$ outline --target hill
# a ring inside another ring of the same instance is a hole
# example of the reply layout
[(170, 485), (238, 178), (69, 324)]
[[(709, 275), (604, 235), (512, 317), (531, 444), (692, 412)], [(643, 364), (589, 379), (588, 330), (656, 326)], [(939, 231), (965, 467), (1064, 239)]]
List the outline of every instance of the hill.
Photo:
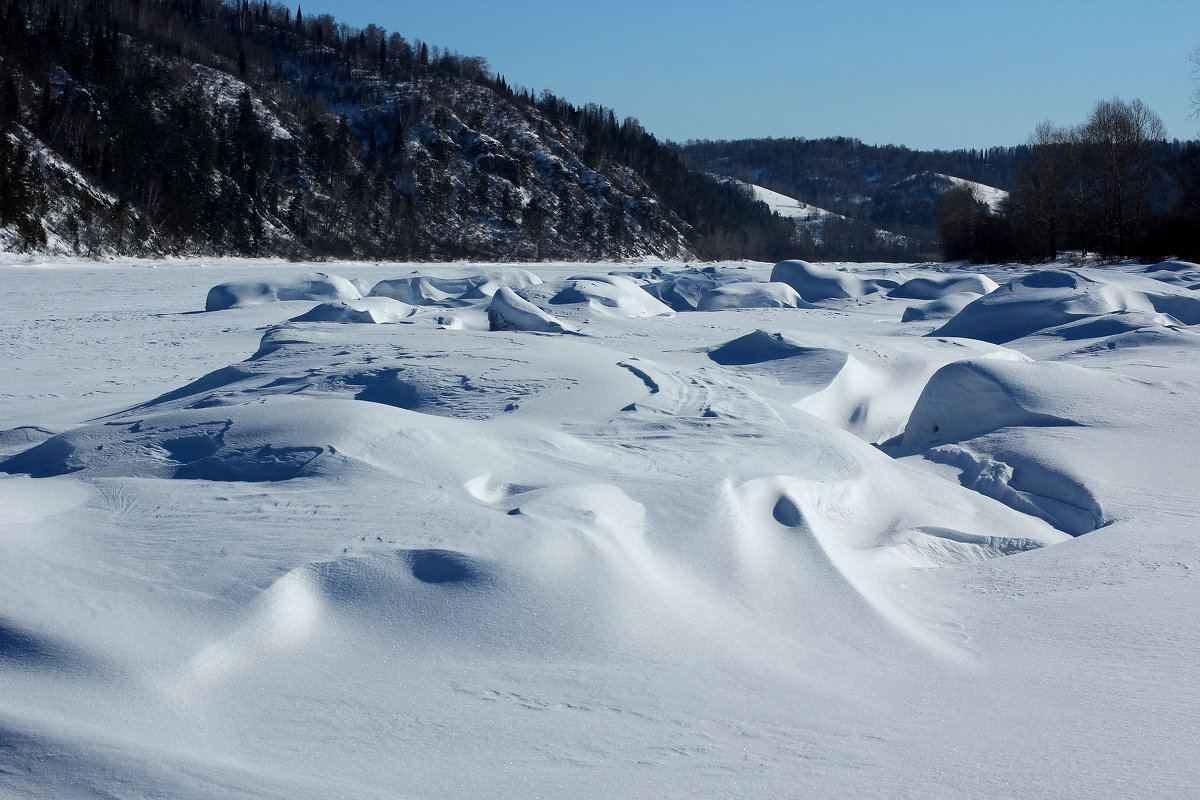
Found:
[(757, 139), (733, 141), (693, 141), (675, 147), (685, 161), (697, 171), (735, 178), (827, 212), (806, 220), (805, 227), (813, 237), (808, 250), (820, 258), (862, 260), (927, 260), (939, 258), (938, 213), (943, 196), (956, 185), (971, 185), (979, 199), (995, 211), (1031, 156), (1027, 147), (948, 151), (919, 151), (896, 145), (872, 146), (852, 138), (841, 137), (822, 139)]
[(576, 107), (556, 97), (513, 88), (480, 57), (466, 57), (371, 26), (362, 30), (272, 4), (106, 0), (83, 5), (57, 0), (33, 5), (9, 0), (3, 10), (0, 55), (0, 249), (91, 256), (122, 254), (229, 254), (265, 256), (507, 260), (650, 257), (773, 258), (792, 253), (794, 228), (751, 199), (689, 169), (640, 125), (596, 104)]

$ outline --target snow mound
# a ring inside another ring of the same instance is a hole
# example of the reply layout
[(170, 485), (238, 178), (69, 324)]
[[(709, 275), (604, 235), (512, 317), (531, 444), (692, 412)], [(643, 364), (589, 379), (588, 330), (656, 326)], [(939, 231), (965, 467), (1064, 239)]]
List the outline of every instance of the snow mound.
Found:
[(631, 278), (616, 275), (573, 276), (568, 279), (569, 285), (548, 300), (549, 304), (560, 305), (583, 303), (593, 310), (618, 317), (673, 316), (674, 310), (648, 293)]
[(375, 284), (368, 294), (372, 297), (384, 297), (419, 306), (441, 304), (457, 298), (453, 292), (442, 290), (438, 285), (441, 281), (436, 282), (426, 277), (414, 277), (412, 278), (383, 280)]
[(1052, 362), (1027, 362), (993, 359), (976, 359), (955, 362), (942, 367), (929, 380), (913, 408), (902, 436), (902, 443), (908, 445), (969, 439), (1010, 426), (1038, 427), (1079, 425), (1079, 421), (1066, 418), (1063, 397), (1071, 397), (1088, 388), (1103, 397), (1104, 387), (1098, 387), (1090, 371), (1071, 365)]
[[(930, 336), (952, 336), (977, 339), (994, 343), (1006, 343), (1040, 331), (1084, 318), (1122, 311), (1156, 312), (1155, 306), (1145, 293), (1109, 281), (1085, 275), (1076, 270), (1042, 270), (1013, 280), (996, 290), (972, 302)], [(1187, 303), (1186, 298), (1178, 302), (1181, 306)]]
[(321, 303), (305, 314), (292, 318), (291, 322), (318, 322), (378, 324), (396, 322), (411, 316), (417, 312), (415, 307), (389, 297), (366, 297), (358, 300), (329, 302)]
[[(451, 419), (418, 413), (387, 404), (309, 395), (261, 395), (257, 401), (238, 405), (174, 409), (145, 412), (132, 411), (117, 419), (82, 425), (0, 462), (0, 472), (58, 481), (46, 486), (65, 497), (86, 497), (86, 483), (61, 483), (78, 479), (121, 478), (248, 483), (273, 483), (302, 479), (363, 480), (389, 473), (400, 476), (433, 475), (468, 467), (446, 454), (471, 454), (471, 459), (498, 460), (502, 446), (484, 440), (475, 420)], [(26, 485), (23, 479), (9, 479), (0, 484)]]
[(1200, 264), (1192, 262), (1177, 260), (1158, 262), (1157, 264), (1148, 266), (1144, 271), (1148, 273), (1155, 272), (1200, 272)]
[(1065, 341), (1111, 337), (1130, 332), (1146, 329), (1166, 329), (1177, 328), (1179, 322), (1169, 315), (1139, 311), (1118, 311), (1112, 313), (1086, 318), (1046, 329), (1042, 333), (1059, 337)]
[(1143, 270), (1143, 274), (1158, 281), (1195, 290), (1200, 288), (1200, 265), (1192, 262), (1173, 260), (1148, 266)]
[(576, 332), (575, 325), (566, 321), (557, 319), (520, 296), (506, 285), (496, 291), (487, 309), (490, 330), (516, 330), (557, 333)]
[(1200, 325), (1200, 295), (1195, 291), (1181, 290), (1177, 292), (1161, 293), (1149, 291), (1144, 292), (1155, 311), (1167, 314), (1185, 325)]
[[(418, 324), (409, 325), (401, 339), (387, 325), (319, 326), (280, 325), (265, 332), (258, 351), (248, 360), (220, 368), (134, 409), (131, 413), (161, 412), (167, 409), (197, 409), (239, 406), (277, 398), (358, 400), (438, 417), (487, 421), (512, 414), (568, 419), (578, 413), (593, 413), (605, 417), (646, 395), (645, 382), (620, 363), (622, 357), (579, 336), (547, 346), (535, 366), (511, 358), (512, 341), (479, 341), (479, 329), (452, 330)], [(558, 403), (557, 393), (575, 388), (570, 403)]]
[(1137, 381), (1060, 362), (959, 361), (942, 368), (931, 378), (914, 407), (900, 440), (903, 445), (924, 448), (924, 458), (959, 469), (960, 484), (1021, 512), (1039, 518), (1075, 537), (1096, 530), (1109, 520), (1097, 496), (1104, 484), (1077, 459), (1063, 457), (1084, 442), (1106, 438), (1105, 404), (1126, 406), (1146, 385)]
[(656, 276), (662, 279), (644, 287), (647, 292), (676, 311), (695, 311), (704, 294), (711, 290), (725, 285), (750, 280), (745, 274), (709, 267), (699, 269), (689, 268), (668, 273), (655, 269)]
[(830, 353), (827, 349), (807, 346), (796, 339), (780, 332), (771, 333), (760, 329), (725, 343), (709, 351), (709, 358), (719, 364), (727, 366), (738, 366), (753, 365), (783, 359)]
[(33, 480), (21, 478), (0, 479), (0, 505), (4, 510), (6, 522), (37, 523), (71, 511), (85, 503), (91, 493), (90, 487), (85, 483), (69, 478), (57, 478), (42, 480)]
[(279, 481), (318, 473), (326, 460), (339, 458), (328, 441), (318, 441), (337, 431), (344, 418), (320, 416), (318, 407), (284, 401), (283, 405), (272, 404), (269, 411), (262, 405), (215, 409), (192, 409), (145, 415), (140, 418), (85, 425), (56, 436), (0, 463), (0, 470), (11, 473), (26, 473), (33, 477), (51, 477), (85, 471), (90, 477), (186, 478), (228, 481)]
[(270, 281), (256, 282), (230, 282), (211, 287), (206, 298), (206, 311), (215, 311), (279, 301), (309, 300), (350, 301), (362, 299), (362, 295), (352, 282), (342, 277), (317, 272), (292, 283), (283, 283)]
[[(1108, 335), (1096, 341), (1090, 342), (1071, 354), (1078, 356), (1107, 352), (1112, 353), (1124, 350), (1140, 348), (1160, 348), (1181, 353), (1200, 347), (1200, 332), (1189, 328), (1150, 326)], [(1090, 321), (1084, 321), (1079, 325), (1085, 325)]]
[(988, 294), (998, 288), (998, 284), (987, 276), (979, 274), (949, 275), (941, 277), (921, 277), (910, 279), (888, 292), (888, 296), (906, 299), (935, 300), (949, 295), (969, 292), (981, 295)]
[(855, 298), (874, 290), (875, 286), (855, 275), (839, 270), (818, 266), (802, 260), (786, 260), (776, 264), (771, 272), (770, 281), (788, 284), (806, 301), (811, 303), (832, 299)]
[(376, 283), (370, 292), (370, 296), (387, 297), (418, 306), (432, 305), (453, 306), (472, 304), (493, 297), (499, 288), (506, 287), (518, 291), (544, 282), (540, 277), (529, 271), (517, 268), (502, 268), (478, 275), (461, 278), (440, 278), (420, 275), (407, 278), (383, 280)]
[(807, 303), (789, 284), (778, 282), (759, 283), (755, 282), (739, 282), (710, 289), (701, 296), (695, 309), (699, 311), (710, 311), (737, 308), (813, 308), (813, 304)]
[(1078, 468), (1048, 452), (1045, 447), (996, 447), (997, 453), (988, 453), (994, 443), (984, 441), (981, 447), (974, 444), (947, 444), (930, 448), (924, 455), (932, 462), (945, 464), (960, 470), (959, 480), (961, 485), (1031, 517), (1041, 519), (1070, 536), (1078, 536), (1094, 531), (1106, 523), (1107, 517), (1096, 495)]
[(721, 281), (710, 276), (698, 275), (681, 275), (648, 285), (644, 288), (648, 293), (676, 311), (694, 311), (703, 295), (708, 291), (721, 285)]
[(906, 307), (901, 318), (902, 322), (941, 320), (949, 319), (953, 317), (969, 304), (983, 296), (979, 293), (967, 291), (942, 296), (929, 302)]
[(36, 426), (22, 426), (0, 431), (0, 455), (5, 455), (22, 450), (42, 442), (55, 435), (56, 431)]

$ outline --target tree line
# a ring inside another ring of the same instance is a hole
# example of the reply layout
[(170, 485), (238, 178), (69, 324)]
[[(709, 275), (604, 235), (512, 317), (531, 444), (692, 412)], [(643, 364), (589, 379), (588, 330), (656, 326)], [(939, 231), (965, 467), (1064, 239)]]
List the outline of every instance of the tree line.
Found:
[(1064, 253), (1093, 254), (1106, 259), (1137, 258), (1154, 261), (1170, 255), (1200, 260), (1200, 142), (1167, 142), (1161, 118), (1139, 100), (1125, 102), (1118, 98), (1098, 102), (1087, 119), (1079, 125), (1059, 128), (1048, 121), (1037, 126), (1026, 145), (1030, 157), (1021, 165), (1007, 203), (995, 214), (964, 186), (947, 193), (940, 208), (939, 229), (945, 259), (992, 262), (1015, 259), (1052, 260)]

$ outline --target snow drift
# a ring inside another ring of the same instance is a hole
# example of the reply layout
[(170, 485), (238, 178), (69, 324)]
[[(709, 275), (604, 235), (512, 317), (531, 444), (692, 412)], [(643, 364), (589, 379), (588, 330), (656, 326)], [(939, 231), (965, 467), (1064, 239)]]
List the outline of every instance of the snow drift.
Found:
[(566, 321), (557, 319), (523, 298), (507, 287), (501, 287), (494, 295), (487, 309), (490, 330), (516, 330), (559, 333), (576, 331), (574, 325)]
[(987, 276), (976, 274), (961, 275), (953, 274), (939, 277), (920, 277), (910, 279), (888, 292), (888, 296), (907, 299), (934, 300), (947, 296), (967, 292), (971, 292), (980, 295), (988, 294), (998, 288), (998, 284)]
[(934, 336), (957, 336), (999, 343), (1008, 342), (1085, 318), (1121, 312), (1167, 313), (1186, 324), (1200, 323), (1200, 296), (1146, 279), (1135, 281), (1131, 277), (1097, 272), (1086, 274), (1079, 270), (1041, 270), (1015, 279), (964, 307), (958, 314), (929, 335)]
[(417, 312), (415, 307), (388, 297), (368, 297), (357, 300), (320, 303), (308, 312), (293, 318), (292, 322), (321, 322), (378, 324), (401, 321)]
[(517, 291), (543, 283), (539, 277), (531, 272), (518, 268), (504, 268), (477, 275), (460, 278), (446, 278), (421, 275), (405, 278), (383, 280), (376, 283), (370, 292), (371, 296), (392, 298), (414, 306), (436, 305), (447, 306), (469, 305), (491, 298), (499, 288), (504, 287)]
[(735, 308), (813, 308), (813, 304), (807, 303), (789, 284), (776, 282), (761, 283), (753, 282), (741, 282), (728, 284), (710, 289), (701, 296), (695, 309), (699, 311), (711, 311)]
[(960, 292), (944, 295), (929, 302), (906, 307), (901, 318), (901, 322), (940, 320), (952, 318), (968, 305), (981, 297), (981, 294), (973, 292)]
[(361, 295), (352, 282), (339, 276), (316, 273), (294, 282), (277, 282), (273, 281), (253, 282), (240, 281), (221, 284), (210, 288), (204, 305), (207, 312), (279, 301), (312, 300), (349, 301), (361, 299)]
[(874, 286), (867, 281), (851, 273), (812, 264), (799, 260), (788, 260), (777, 263), (772, 270), (770, 278), (771, 282), (781, 282), (790, 286), (806, 301), (811, 303), (832, 299), (854, 298), (874, 290)]
[[(1170, 296), (1185, 316), (1191, 291), (1125, 264), (1086, 272), (1153, 306), (1073, 317), (1003, 347), (976, 339), (919, 336), (899, 319), (905, 304), (876, 291), (808, 312), (785, 307), (658, 317), (626, 281), (594, 278), (619, 265), (541, 264), (522, 290), (473, 282), (492, 267), (421, 264), (411, 291), (433, 302), (330, 300), (247, 304), (235, 313), (162, 313), (195, 307), (213, 282), (243, 282), (249, 266), (0, 265), (0, 367), (0, 686), (0, 795), (325, 798), (332, 788), (366, 797), (529, 796), (885, 795), (899, 785), (920, 796), (1088, 797), (1185, 795), (1197, 776), (1191, 755), (1200, 585), (1193, 578), (1200, 333), (1155, 304)], [(729, 287), (751, 294), (768, 285), (770, 265), (623, 267), (631, 284), (692, 286)], [(329, 324), (292, 318), (364, 319), (355, 309), (403, 309), (402, 324)], [(343, 266), (369, 288), (398, 275), (394, 264)], [(299, 285), (311, 267), (262, 265), (270, 284)], [(843, 267), (876, 288), (892, 266)], [(916, 265), (904, 273), (941, 280), (948, 274)], [(577, 322), (587, 336), (556, 336)]]
[(554, 305), (584, 304), (591, 310), (622, 317), (672, 316), (675, 311), (649, 294), (630, 278), (617, 275), (596, 275), (592, 276), (571, 276), (568, 285), (547, 301)]

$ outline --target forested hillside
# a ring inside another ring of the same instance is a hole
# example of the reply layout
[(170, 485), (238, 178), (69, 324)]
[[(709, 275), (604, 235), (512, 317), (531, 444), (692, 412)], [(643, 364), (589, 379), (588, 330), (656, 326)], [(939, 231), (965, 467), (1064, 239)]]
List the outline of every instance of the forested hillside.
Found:
[[(982, 261), (1050, 258), (1064, 250), (1095, 252), (1106, 257), (1139, 256), (1151, 259), (1173, 254), (1200, 258), (1200, 143), (1166, 141), (1149, 108), (1117, 99), (1097, 104), (1108, 112), (1072, 129), (1043, 126), (1022, 145), (981, 150), (919, 151), (900, 146), (871, 146), (852, 138), (691, 141), (676, 149), (693, 169), (753, 183), (829, 212), (801, 232), (813, 237), (806, 249), (817, 258), (864, 260), (971, 259)], [(1150, 127), (1133, 134), (1128, 116), (1134, 108), (1151, 117), (1138, 123)]]
[(980, 150), (920, 151), (897, 145), (873, 146), (852, 138), (838, 137), (822, 139), (774, 138), (731, 141), (692, 141), (677, 147), (684, 160), (696, 170), (728, 176), (759, 185), (833, 213), (814, 234), (813, 253), (824, 258), (916, 260), (938, 257), (938, 213), (943, 196), (961, 179), (1007, 190), (1030, 151), (1024, 146)]
[(1013, 259), (1035, 260), (1054, 259), (1064, 252), (1085, 253), (1109, 260), (1133, 257), (1152, 262), (1174, 256), (1200, 260), (1200, 142), (1165, 142), (1164, 126), (1157, 114), (1138, 99), (1128, 102), (1115, 98), (1097, 102), (1087, 120), (1075, 126), (1058, 127), (1046, 121), (1035, 129), (1028, 142), (1031, 155), (1019, 171), (1009, 200), (999, 208), (985, 208), (971, 193), (954, 190), (947, 194), (940, 209), (939, 226), (944, 257), (982, 262)]
[(589, 259), (639, 256), (773, 259), (794, 253), (795, 228), (732, 188), (686, 169), (678, 157), (637, 124), (595, 104), (578, 108), (552, 95), (513, 89), (479, 57), (466, 57), (371, 26), (363, 31), (275, 4), (200, 0), (99, 0), (85, 4), (58, 0), (4, 0), (0, 32), (0, 249), (83, 254), (219, 254), (410, 259)]

